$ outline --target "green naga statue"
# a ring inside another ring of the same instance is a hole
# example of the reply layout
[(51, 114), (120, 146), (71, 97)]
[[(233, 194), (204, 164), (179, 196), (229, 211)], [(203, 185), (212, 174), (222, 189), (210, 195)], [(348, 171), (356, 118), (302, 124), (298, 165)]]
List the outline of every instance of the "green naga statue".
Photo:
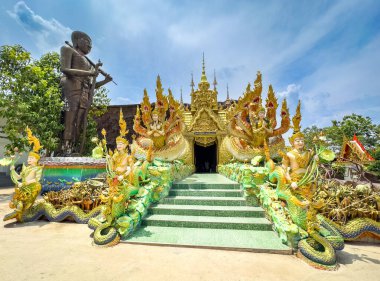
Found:
[(16, 184), (15, 192), (11, 201), (9, 204), (10, 208), (15, 209), (12, 213), (9, 214), (4, 217), (4, 221), (16, 218), (17, 221), (22, 222), (22, 218), (24, 213), (32, 206), (35, 201), (41, 190), (41, 186), (40, 181), (42, 175), (43, 167), (38, 164), (40, 157), (38, 153), (41, 148), (40, 142), (37, 137), (33, 136), (32, 132), (27, 126), (26, 131), (29, 144), (33, 144), (33, 150), (29, 153), (27, 163), (28, 161), (28, 166), (23, 165), (21, 173), (19, 175), (15, 170), (14, 164), (11, 167), (11, 180)]
[(128, 206), (129, 199), (139, 192), (140, 183), (146, 179), (148, 165), (151, 158), (151, 147), (147, 160), (140, 166), (135, 165), (134, 155), (128, 155), (128, 141), (124, 138), (128, 131), (126, 128), (126, 123), (123, 117), (122, 111), (120, 110), (119, 124), (120, 128), (120, 135), (116, 139), (116, 152), (108, 154), (106, 158), (107, 162), (107, 180), (109, 187), (109, 192), (107, 196), (103, 195), (101, 199), (106, 206), (99, 218), (94, 218), (89, 221), (89, 227), (95, 230), (94, 235), (94, 244), (101, 246), (111, 246), (117, 244), (122, 236), (126, 235), (133, 229), (133, 222), (131, 218), (126, 215), (126, 210)]
[(296, 115), (292, 118), (294, 131), (289, 140), (292, 146), (292, 150), (282, 154), (282, 166), (274, 166), (273, 161), (269, 160), (267, 164), (269, 168), (269, 180), (278, 184), (276, 190), (278, 198), (286, 202), (287, 208), (290, 216), (293, 222), (302, 229), (306, 231), (308, 235), (308, 239), (301, 239), (298, 244), (298, 251), (297, 256), (316, 267), (330, 270), (334, 269), (338, 266), (336, 260), (336, 250), (342, 250), (344, 246), (344, 240), (340, 233), (325, 220), (322, 216), (318, 215), (318, 210), (323, 206), (324, 202), (320, 200), (315, 201), (316, 182), (318, 178), (318, 162), (323, 161), (329, 162), (333, 160), (335, 156), (333, 152), (327, 149), (324, 144), (322, 136), (316, 142), (316, 151), (309, 150), (305, 150), (304, 137), (300, 130), (300, 123), (301, 119), (299, 102), (297, 109)]

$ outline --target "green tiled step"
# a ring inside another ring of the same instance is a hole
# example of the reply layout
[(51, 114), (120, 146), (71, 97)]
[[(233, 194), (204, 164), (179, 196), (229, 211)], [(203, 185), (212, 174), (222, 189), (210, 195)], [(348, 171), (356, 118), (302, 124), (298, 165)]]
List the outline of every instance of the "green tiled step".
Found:
[(205, 216), (192, 216), (170, 215), (151, 215), (144, 218), (141, 225), (156, 226), (177, 227), (200, 228), (232, 229), (255, 230), (272, 230), (272, 225), (268, 220), (264, 218), (242, 217), (227, 217)]
[(231, 189), (238, 190), (240, 189), (240, 185), (238, 183), (228, 184), (221, 184), (201, 183), (190, 184), (182, 183), (173, 183), (172, 188), (173, 189), (201, 189), (199, 190), (206, 189), (210, 190), (215, 189)]
[(173, 189), (239, 189), (240, 187), (239, 183), (233, 181), (219, 174), (193, 174), (180, 181), (173, 183)]
[(175, 190), (171, 190), (169, 194), (169, 196), (198, 196), (219, 197), (242, 197), (242, 194), (240, 190), (232, 189), (214, 189), (210, 190), (206, 189), (204, 190), (200, 189), (196, 190), (190, 189), (177, 189)]
[(239, 206), (213, 206), (191, 205), (171, 205), (159, 204), (148, 209), (148, 214), (174, 215), (201, 216), (205, 216), (236, 217), (264, 217), (264, 211), (261, 207)]
[(246, 206), (247, 204), (246, 199), (245, 201), (243, 197), (210, 197), (190, 196), (169, 196), (160, 201), (160, 204), (181, 205), (200, 205), (221, 206)]
[(189, 247), (208, 248), (230, 250), (245, 251), (260, 252), (282, 254), (292, 254), (292, 250), (288, 246), (284, 245), (273, 231), (261, 231), (241, 230), (219, 229), (197, 228), (181, 228), (167, 227), (145, 226), (140, 228), (134, 233), (132, 237), (122, 242), (140, 244)]

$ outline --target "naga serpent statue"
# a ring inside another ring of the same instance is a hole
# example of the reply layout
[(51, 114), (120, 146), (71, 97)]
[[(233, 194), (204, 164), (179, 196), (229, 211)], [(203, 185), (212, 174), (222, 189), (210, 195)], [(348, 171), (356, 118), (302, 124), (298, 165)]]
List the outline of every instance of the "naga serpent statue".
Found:
[(21, 173), (19, 174), (15, 171), (13, 163), (16, 159), (12, 159), (10, 163), (6, 163), (11, 165), (11, 178), (16, 186), (14, 195), (9, 204), (10, 208), (15, 209), (12, 213), (6, 215), (3, 220), (6, 221), (15, 218), (19, 222), (31, 222), (45, 217), (48, 221), (59, 222), (70, 218), (71, 219), (78, 223), (87, 223), (89, 219), (96, 216), (101, 212), (102, 206), (99, 206), (87, 213), (77, 206), (66, 206), (60, 209), (56, 209), (54, 205), (44, 200), (36, 200), (41, 190), (40, 180), (42, 175), (43, 167), (37, 164), (40, 158), (39, 151), (42, 147), (38, 138), (32, 134), (31, 130), (28, 128), (26, 129), (28, 142), (34, 146), (28, 157), (28, 166), (23, 166)]
[(144, 90), (144, 96), (140, 108), (138, 107), (135, 115), (133, 129), (139, 136), (132, 142), (131, 149), (135, 151), (135, 157), (139, 159), (146, 159), (148, 149), (152, 144), (155, 157), (163, 160), (170, 161), (182, 159), (186, 161), (188, 157), (190, 149), (189, 142), (182, 136), (185, 129), (182, 104), (175, 100), (170, 89), (168, 96), (164, 95), (161, 81), (158, 75), (156, 85), (156, 102), (153, 110), (146, 90)]
[(318, 209), (324, 204), (323, 200), (314, 201), (314, 199), (318, 177), (318, 165), (319, 161), (332, 161), (335, 156), (333, 152), (325, 148), (324, 143), (324, 135), (315, 141), (318, 148), (314, 153), (304, 149), (304, 135), (300, 132), (300, 128), (299, 124), (301, 119), (299, 103), (296, 115), (292, 118), (294, 130), (294, 133), (289, 139), (293, 149), (283, 155), (282, 166), (275, 166), (273, 161), (267, 156), (267, 162), (266, 166), (269, 171), (269, 181), (276, 183), (276, 191), (278, 198), (286, 202), (288, 212), (293, 222), (299, 227), (308, 233), (308, 238), (299, 240), (297, 256), (304, 260), (308, 263), (317, 268), (329, 270), (333, 270), (337, 268), (336, 251), (344, 249), (344, 240), (351, 240), (367, 232), (380, 236), (380, 224), (370, 219), (362, 219), (353, 221), (344, 227), (332, 222), (318, 213)]
[(280, 114), (281, 118), (281, 124), (277, 127), (276, 111), (278, 107), (278, 103), (271, 84), (269, 87), (268, 94), (264, 108), (262, 105), (262, 86), (261, 73), (258, 72), (257, 77), (254, 83), (254, 88), (252, 91), (249, 83), (243, 97), (239, 99), (237, 103), (228, 110), (227, 117), (227, 131), (229, 135), (224, 140), (222, 144), (233, 157), (240, 161), (245, 161), (259, 155), (263, 155), (264, 142), (267, 143), (271, 152), (271, 155), (275, 155), (279, 149), (282, 149), (285, 145), (282, 135), (288, 131), (290, 127), (290, 119), (286, 99), (283, 100)]
[(100, 216), (89, 221), (89, 227), (95, 230), (94, 235), (94, 244), (101, 246), (111, 246), (119, 243), (121, 236), (129, 232), (133, 227), (133, 220), (125, 213), (128, 206), (128, 200), (139, 192), (140, 185), (146, 180), (147, 170), (151, 156), (152, 149), (150, 149), (146, 161), (140, 165), (134, 161), (134, 155), (129, 155), (127, 150), (128, 142), (124, 137), (128, 133), (121, 109), (119, 121), (120, 131), (120, 136), (116, 138), (116, 151), (107, 155), (107, 180), (109, 187), (109, 192), (107, 196), (102, 196), (101, 199), (106, 204)]
[(250, 164), (235, 161), (227, 164), (219, 165), (218, 169), (221, 174), (241, 183), (246, 199), (253, 202), (259, 201), (273, 224), (273, 228), (279, 235), (281, 240), (297, 251), (297, 256), (312, 266), (326, 270), (333, 270), (338, 268), (336, 251), (344, 249), (344, 240), (353, 241), (359, 238), (367, 237), (380, 238), (380, 223), (368, 218), (357, 218), (342, 226), (330, 220), (321, 214), (321, 207), (326, 203), (321, 196), (316, 196), (317, 185), (321, 184), (319, 174), (320, 164), (334, 160), (335, 154), (326, 148), (326, 138), (322, 135), (314, 139), (315, 151), (305, 149), (304, 136), (300, 131), (301, 114), (299, 102), (295, 115), (292, 119), (294, 131), (290, 139), (292, 148), (286, 152), (281, 151), (275, 152), (282, 157), (282, 164), (277, 166), (271, 158), (272, 149), (265, 139), (261, 155), (265, 153), (266, 161), (265, 166), (258, 166), (263, 157), (259, 156), (254, 157)]

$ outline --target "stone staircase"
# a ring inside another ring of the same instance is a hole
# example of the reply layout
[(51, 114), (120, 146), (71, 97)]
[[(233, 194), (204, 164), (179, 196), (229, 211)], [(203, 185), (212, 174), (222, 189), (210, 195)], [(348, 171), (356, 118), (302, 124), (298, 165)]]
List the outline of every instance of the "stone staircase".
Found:
[(271, 223), (265, 218), (263, 209), (258, 206), (248, 206), (246, 201), (243, 197), (238, 183), (232, 181), (219, 174), (194, 174), (181, 181), (174, 183), (169, 195), (158, 204), (151, 207), (147, 216), (143, 219), (141, 227), (125, 242), (130, 243), (164, 245), (188, 247), (213, 248), (232, 250), (278, 253), (283, 254), (291, 254), (292, 250), (281, 242), (277, 235), (272, 229)]

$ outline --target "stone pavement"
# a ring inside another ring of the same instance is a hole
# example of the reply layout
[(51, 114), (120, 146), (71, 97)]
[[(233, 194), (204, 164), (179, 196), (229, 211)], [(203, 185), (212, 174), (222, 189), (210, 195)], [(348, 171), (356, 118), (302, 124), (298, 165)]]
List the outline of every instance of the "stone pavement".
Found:
[[(50, 223), (43, 221), (25, 224), (19, 224), (0, 221), (0, 281), (15, 280), (146, 280), (165, 281), (178, 280), (279, 280), (283, 281), (292, 280), (369, 280), (373, 281), (379, 280), (380, 266), (380, 247), (375, 245), (353, 244), (347, 244), (345, 249), (338, 254), (338, 260), (341, 265), (338, 271), (328, 272), (317, 270), (307, 265), (293, 255), (285, 255), (217, 250), (137, 245), (123, 243), (111, 248), (101, 248), (92, 246), (91, 231), (87, 226), (73, 223)], [(1, 219), (9, 211), (8, 202), (13, 189), (0, 189), (0, 215)]]

